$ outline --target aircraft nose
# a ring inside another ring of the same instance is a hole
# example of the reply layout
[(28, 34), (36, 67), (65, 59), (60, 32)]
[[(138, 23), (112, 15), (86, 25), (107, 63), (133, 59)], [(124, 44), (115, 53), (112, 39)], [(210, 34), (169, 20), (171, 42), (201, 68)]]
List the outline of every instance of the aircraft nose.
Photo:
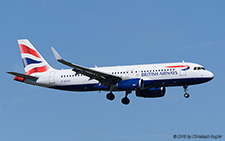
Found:
[(212, 80), (214, 78), (214, 74), (212, 72), (208, 71), (208, 77)]

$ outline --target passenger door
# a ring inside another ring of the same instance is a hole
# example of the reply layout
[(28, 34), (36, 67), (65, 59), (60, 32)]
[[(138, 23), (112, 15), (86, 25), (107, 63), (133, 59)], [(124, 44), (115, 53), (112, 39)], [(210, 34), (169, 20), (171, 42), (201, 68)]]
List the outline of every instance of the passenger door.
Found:
[(51, 71), (53, 72), (50, 72), (49, 77), (49, 84), (55, 84), (55, 71)]

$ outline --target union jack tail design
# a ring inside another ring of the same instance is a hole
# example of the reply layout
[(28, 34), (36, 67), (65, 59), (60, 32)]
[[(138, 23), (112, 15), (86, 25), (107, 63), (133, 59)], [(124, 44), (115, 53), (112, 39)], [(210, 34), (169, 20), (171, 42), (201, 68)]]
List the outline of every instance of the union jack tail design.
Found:
[(23, 61), (25, 73), (26, 75), (30, 75), (34, 73), (40, 73), (48, 71), (49, 69), (53, 69), (51, 67), (39, 53), (30, 42), (26, 39), (21, 39), (23, 40), (18, 40), (19, 48), (20, 48), (21, 56)]

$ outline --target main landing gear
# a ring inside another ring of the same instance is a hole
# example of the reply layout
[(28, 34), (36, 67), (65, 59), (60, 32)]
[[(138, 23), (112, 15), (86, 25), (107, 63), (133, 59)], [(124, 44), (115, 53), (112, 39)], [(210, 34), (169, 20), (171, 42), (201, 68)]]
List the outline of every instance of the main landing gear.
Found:
[[(126, 105), (128, 105), (130, 102), (129, 98), (127, 97), (129, 93), (130, 95), (131, 91), (126, 91), (125, 97), (123, 98), (122, 98), (121, 102)], [(111, 92), (107, 94), (106, 97), (107, 99), (111, 101), (115, 99), (115, 95)]]
[(107, 99), (112, 101), (113, 100), (115, 99), (115, 96), (112, 92), (112, 91), (114, 87), (112, 84), (110, 87), (110, 94), (109, 92), (106, 96)]
[(187, 87), (189, 86), (185, 85), (183, 86), (185, 94), (184, 95), (185, 98), (189, 98), (191, 96), (186, 92), (188, 91)]
[(131, 91), (126, 91), (125, 96), (126, 97), (122, 98), (121, 102), (126, 105), (127, 105), (131, 102), (130, 101), (127, 96), (129, 96), (127, 95), (131, 93)]
[[(130, 101), (127, 96), (129, 95), (127, 94), (129, 94), (133, 91), (127, 90), (125, 94), (125, 96), (126, 97), (122, 98), (121, 102), (126, 105), (127, 105), (131, 102)], [(109, 92), (106, 96), (107, 99), (111, 101), (115, 99), (115, 95), (112, 93), (112, 89), (110, 86), (110, 94)]]
[(106, 97), (107, 99), (112, 101), (113, 100), (115, 99), (115, 95), (111, 92), (107, 94)]

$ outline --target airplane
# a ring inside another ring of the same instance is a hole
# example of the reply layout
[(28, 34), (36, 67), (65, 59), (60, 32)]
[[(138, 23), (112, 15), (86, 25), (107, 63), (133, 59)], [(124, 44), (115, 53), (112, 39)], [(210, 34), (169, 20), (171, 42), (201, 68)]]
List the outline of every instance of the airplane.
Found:
[(74, 64), (63, 59), (53, 47), (51, 48), (56, 59), (59, 62), (72, 68), (71, 69), (59, 70), (52, 68), (47, 62), (35, 48), (27, 39), (19, 39), (18, 42), (24, 67), (25, 73), (26, 74), (14, 72), (6, 72), (15, 76), (14, 80), (25, 83), (54, 89), (70, 91), (110, 91), (106, 96), (107, 99), (111, 101), (115, 99), (114, 91), (125, 91), (125, 97), (120, 101), (127, 106), (130, 102), (128, 95), (133, 91), (135, 91), (137, 97), (150, 98), (154, 98), (163, 97), (165, 94), (166, 87), (177, 86), (183, 86), (185, 92), (184, 97), (187, 98), (191, 95), (187, 93), (189, 85), (194, 85), (204, 83), (209, 81), (214, 78), (214, 74), (206, 69), (201, 65), (194, 63), (183, 62), (171, 63), (152, 64), (136, 65), (117, 66), (105, 67), (98, 67), (88, 68), (80, 65)]

